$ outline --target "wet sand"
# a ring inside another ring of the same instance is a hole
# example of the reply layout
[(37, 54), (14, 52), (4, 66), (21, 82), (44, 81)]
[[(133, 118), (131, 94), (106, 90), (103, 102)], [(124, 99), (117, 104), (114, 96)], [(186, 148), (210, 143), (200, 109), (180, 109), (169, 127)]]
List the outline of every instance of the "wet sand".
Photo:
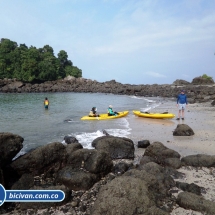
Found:
[[(152, 119), (139, 117), (132, 115), (129, 119), (129, 123), (132, 130), (130, 137), (136, 144), (140, 140), (148, 140), (152, 143), (158, 141), (162, 143), (169, 148), (173, 149), (179, 152), (183, 156), (195, 154), (202, 154), (215, 155), (215, 107), (211, 106), (211, 102), (198, 104), (189, 104), (185, 111), (185, 120), (176, 121), (178, 110), (175, 102), (168, 101), (163, 104), (150, 112), (163, 112), (167, 111), (175, 114), (176, 117), (172, 119)], [(186, 124), (192, 128), (195, 134), (194, 136), (183, 137), (173, 136), (173, 132), (179, 123)], [(135, 153), (139, 154), (140, 153), (137, 148)]]

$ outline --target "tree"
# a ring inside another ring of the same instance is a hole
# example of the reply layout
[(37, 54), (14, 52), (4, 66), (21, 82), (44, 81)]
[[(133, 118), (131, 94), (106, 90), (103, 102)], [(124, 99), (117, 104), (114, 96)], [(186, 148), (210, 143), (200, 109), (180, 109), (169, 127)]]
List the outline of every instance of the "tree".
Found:
[(203, 73), (202, 78), (206, 79), (210, 79), (213, 80), (213, 78), (212, 77), (207, 75), (208, 74), (204, 74)]
[(76, 77), (82, 77), (82, 71), (76, 67), (74, 67), (72, 61), (68, 59), (68, 55), (66, 51), (62, 50), (58, 53), (58, 57), (55, 57), (53, 48), (48, 45), (42, 46), (44, 47), (38, 49), (33, 46), (28, 47), (24, 44), (17, 45), (17, 43), (8, 39), (0, 39), (0, 79), (7, 78), (15, 78), (22, 81), (31, 82), (54, 80), (61, 79), (68, 75), (72, 75)]

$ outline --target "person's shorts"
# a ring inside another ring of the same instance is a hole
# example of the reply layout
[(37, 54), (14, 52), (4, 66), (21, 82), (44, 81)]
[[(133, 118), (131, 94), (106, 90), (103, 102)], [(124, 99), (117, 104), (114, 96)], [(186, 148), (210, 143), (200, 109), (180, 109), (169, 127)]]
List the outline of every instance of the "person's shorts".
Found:
[(186, 108), (186, 104), (179, 104), (178, 108), (179, 106), (179, 110), (184, 110)]

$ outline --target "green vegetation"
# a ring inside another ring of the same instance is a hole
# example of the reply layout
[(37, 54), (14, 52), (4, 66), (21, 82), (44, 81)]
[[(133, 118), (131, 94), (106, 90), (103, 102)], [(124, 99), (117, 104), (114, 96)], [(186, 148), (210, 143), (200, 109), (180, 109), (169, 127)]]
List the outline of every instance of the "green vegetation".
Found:
[(203, 73), (202, 78), (210, 80), (213, 80), (213, 78), (205, 74), (204, 75)]
[(0, 44), (0, 79), (7, 78), (16, 78), (17, 80), (29, 82), (34, 82), (49, 81), (54, 80), (61, 79), (69, 75), (76, 77), (82, 77), (82, 71), (77, 67), (73, 65), (72, 61), (68, 60), (68, 56), (66, 51), (62, 50), (56, 55), (59, 57), (55, 57), (53, 48), (47, 44), (42, 48), (37, 49), (36, 47), (30, 46), (29, 48), (24, 44), (17, 45), (17, 43), (12, 41), (8, 39), (1, 39)]

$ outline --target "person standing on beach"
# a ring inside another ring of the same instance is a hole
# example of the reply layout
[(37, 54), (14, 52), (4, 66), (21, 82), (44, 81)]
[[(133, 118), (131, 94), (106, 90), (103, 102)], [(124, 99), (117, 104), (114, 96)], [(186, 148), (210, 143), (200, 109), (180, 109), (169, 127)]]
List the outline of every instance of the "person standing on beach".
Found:
[(45, 109), (48, 109), (49, 105), (49, 101), (47, 97), (46, 97), (44, 101), (44, 105)]
[(183, 121), (184, 119), (184, 111), (186, 107), (187, 103), (187, 96), (185, 95), (185, 91), (183, 90), (180, 91), (182, 92), (178, 95), (177, 102), (178, 112), (178, 116), (177, 120), (180, 120), (180, 116)]

